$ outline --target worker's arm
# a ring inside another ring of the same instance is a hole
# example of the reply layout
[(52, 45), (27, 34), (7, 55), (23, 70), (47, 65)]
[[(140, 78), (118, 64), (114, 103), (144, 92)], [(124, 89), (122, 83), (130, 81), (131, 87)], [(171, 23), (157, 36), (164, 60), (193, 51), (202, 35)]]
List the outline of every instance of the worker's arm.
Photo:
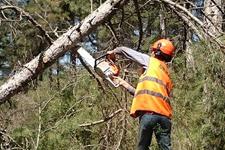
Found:
[(134, 96), (135, 92), (135, 88), (132, 86), (127, 82), (121, 78), (119, 77), (115, 77), (116, 79), (119, 83), (119, 85), (120, 85), (127, 90), (130, 94)]
[(127, 58), (132, 60), (138, 63), (144, 67), (142, 68), (147, 68), (149, 59), (149, 56), (148, 55), (134, 50), (127, 47), (118, 47), (114, 49), (114, 50), (106, 52), (109, 54), (113, 54), (111, 53), (123, 55)]

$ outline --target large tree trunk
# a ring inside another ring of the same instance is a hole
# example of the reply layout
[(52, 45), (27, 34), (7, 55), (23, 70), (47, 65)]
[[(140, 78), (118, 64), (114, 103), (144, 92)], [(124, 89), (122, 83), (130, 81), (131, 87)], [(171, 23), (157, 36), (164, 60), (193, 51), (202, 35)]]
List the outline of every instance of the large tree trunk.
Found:
[(165, 12), (164, 14), (165, 10), (163, 6), (163, 4), (160, 4), (161, 10), (160, 8), (159, 14), (160, 26), (161, 36), (162, 38), (166, 38), (166, 29), (165, 16)]
[(51, 65), (61, 56), (67, 51), (71, 49), (73, 47), (100, 24), (108, 17), (114, 12), (115, 12), (117, 8), (123, 5), (127, 0), (108, 0), (103, 4), (98, 8), (98, 9), (93, 12), (82, 21), (79, 25), (75, 26), (70, 29), (56, 40), (46, 51), (44, 51), (28, 63), (26, 64), (0, 87), (0, 103), (1, 103), (8, 99), (20, 91), (32, 80), (37, 77), (38, 74), (44, 71), (44, 69), (45, 69)]
[[(195, 69), (195, 63), (193, 55), (193, 49), (192, 51), (190, 44), (191, 46), (192, 42), (197, 35), (190, 30), (190, 28), (186, 29), (186, 35), (184, 36), (186, 36), (185, 40), (186, 38), (185, 44), (186, 42), (185, 54), (186, 52), (186, 65), (187, 69), (192, 70), (194, 71)], [(193, 8), (189, 6), (191, 5), (187, 3), (183, 5), (187, 8), (186, 9), (190, 11), (193, 15), (194, 16), (199, 19), (200, 19), (200, 15), (199, 17), (200, 14), (197, 13), (197, 9), (191, 10), (189, 10)], [(198, 7), (197, 2), (200, 0), (195, 0), (193, 1), (196, 6), (194, 7)]]
[(190, 30), (186, 31), (189, 32), (187, 34), (186, 43), (186, 47), (185, 51), (186, 55), (186, 68), (190, 70), (193, 70), (194, 72), (195, 68), (195, 63), (193, 55), (193, 51), (190, 47), (191, 42), (192, 43), (191, 39), (190, 35), (191, 36)]

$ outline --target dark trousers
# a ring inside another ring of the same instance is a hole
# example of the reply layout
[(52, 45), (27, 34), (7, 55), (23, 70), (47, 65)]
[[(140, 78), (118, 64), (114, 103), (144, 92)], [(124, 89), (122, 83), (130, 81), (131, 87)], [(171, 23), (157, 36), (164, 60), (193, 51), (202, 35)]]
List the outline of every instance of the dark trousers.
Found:
[(155, 114), (147, 113), (142, 114), (139, 119), (140, 125), (139, 130), (138, 145), (137, 149), (140, 150), (149, 150), (149, 147), (151, 143), (153, 131), (155, 135), (156, 136), (157, 142), (161, 150), (171, 150), (171, 137), (170, 139), (171, 131), (171, 120), (168, 118), (167, 117)]

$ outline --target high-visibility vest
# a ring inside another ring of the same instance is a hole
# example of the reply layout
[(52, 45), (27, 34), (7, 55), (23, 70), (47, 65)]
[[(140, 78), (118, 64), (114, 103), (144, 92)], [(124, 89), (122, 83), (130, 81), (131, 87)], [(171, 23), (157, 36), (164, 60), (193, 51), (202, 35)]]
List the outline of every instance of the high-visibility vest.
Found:
[(144, 111), (148, 111), (163, 115), (169, 117), (167, 118), (171, 118), (172, 114), (172, 108), (170, 104), (170, 100), (169, 96), (172, 89), (172, 83), (170, 79), (167, 66), (164, 62), (157, 59), (153, 57), (150, 57), (150, 58), (147, 70), (142, 74), (139, 80), (139, 82), (137, 86), (132, 104), (131, 109), (130, 115), (133, 117), (139, 117), (137, 116), (141, 113), (138, 113)]

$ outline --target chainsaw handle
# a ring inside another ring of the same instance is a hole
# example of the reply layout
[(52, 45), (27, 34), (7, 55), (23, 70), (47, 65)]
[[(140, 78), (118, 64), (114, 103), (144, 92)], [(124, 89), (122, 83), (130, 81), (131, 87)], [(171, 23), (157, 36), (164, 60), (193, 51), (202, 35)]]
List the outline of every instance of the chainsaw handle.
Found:
[(96, 58), (94, 64), (94, 68), (96, 68), (97, 64), (101, 63), (99, 62), (97, 63), (98, 60), (103, 58), (109, 55), (110, 54), (105, 53), (107, 54), (104, 54)]
[(106, 54), (104, 54), (96, 58), (96, 60), (98, 60), (109, 55), (107, 52)]
[(119, 87), (121, 85), (119, 83), (115, 83), (112, 81), (113, 80), (108, 77), (105, 79), (107, 80), (115, 87)]

